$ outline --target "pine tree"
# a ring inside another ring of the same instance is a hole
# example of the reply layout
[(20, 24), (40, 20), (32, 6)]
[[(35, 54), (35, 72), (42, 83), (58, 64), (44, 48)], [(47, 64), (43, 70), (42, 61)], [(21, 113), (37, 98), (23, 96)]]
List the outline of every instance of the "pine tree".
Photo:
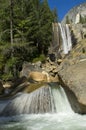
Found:
[(57, 10), (55, 7), (53, 11), (52, 10), (53, 16), (54, 21), (52, 22), (57, 22), (58, 24), (59, 20)]
[(68, 16), (66, 16), (66, 24), (70, 24), (70, 21)]
[[(18, 72), (20, 70), (18, 69), (22, 67), (21, 66), (24, 60), (27, 61), (32, 61), (33, 59), (34, 58), (41, 55), (42, 54), (46, 55), (51, 41), (52, 41), (52, 22), (57, 20), (56, 15), (56, 14), (51, 11), (48, 4), (47, 0), (5, 0), (0, 0), (0, 45), (1, 43), (0, 49), (0, 64), (4, 63), (3, 64), (1, 67), (2, 74), (4, 75), (4, 66), (8, 66), (9, 74), (10, 76), (14, 75), (14, 71), (13, 66), (15, 65), (17, 69)], [(4, 44), (1, 42), (7, 42)], [(11, 55), (12, 53), (12, 57)]]

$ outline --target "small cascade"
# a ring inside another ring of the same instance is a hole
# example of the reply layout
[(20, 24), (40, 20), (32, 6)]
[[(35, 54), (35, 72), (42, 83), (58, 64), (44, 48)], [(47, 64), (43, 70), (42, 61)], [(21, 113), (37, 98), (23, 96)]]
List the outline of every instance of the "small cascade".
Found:
[(62, 112), (65, 113), (73, 113), (73, 111), (71, 107), (65, 92), (63, 88), (62, 87), (58, 87), (58, 89), (55, 87), (52, 88), (52, 93), (54, 100), (55, 107), (56, 113)]
[(71, 36), (68, 24), (66, 24), (66, 28), (67, 36), (68, 47), (68, 51), (70, 51), (72, 49), (72, 45)]
[(31, 94), (23, 93), (17, 94), (14, 98), (14, 99), (8, 101), (8, 102), (5, 106), (3, 110), (0, 115), (3, 116), (9, 116), (16, 115), (25, 114), (29, 114), (36, 113), (34, 114), (41, 113), (48, 113), (52, 112), (53, 108), (51, 107), (53, 107), (51, 101), (52, 103), (51, 98), (51, 93), (50, 88), (46, 86), (47, 87), (38, 88), (40, 89), (33, 91), (35, 92), (29, 93)]
[(61, 31), (62, 40), (63, 46), (63, 52), (64, 54), (68, 54), (68, 52), (72, 49), (72, 45), (70, 32), (68, 24), (64, 25), (64, 26), (60, 23), (58, 24)]
[[(4, 104), (3, 110), (2, 110), (0, 115), (3, 116), (8, 116), (24, 114), (30, 114), (47, 113), (52, 113), (67, 112), (65, 113), (69, 112), (69, 113), (73, 112), (69, 103), (66, 95), (65, 92), (62, 87), (58, 86), (56, 87), (55, 85), (55, 87), (51, 85), (51, 88), (48, 84), (46, 87), (42, 87), (29, 94), (25, 93), (20, 93), (15, 96), (14, 97), (14, 98), (6, 102), (8, 103)], [(1, 103), (0, 105), (2, 105)]]

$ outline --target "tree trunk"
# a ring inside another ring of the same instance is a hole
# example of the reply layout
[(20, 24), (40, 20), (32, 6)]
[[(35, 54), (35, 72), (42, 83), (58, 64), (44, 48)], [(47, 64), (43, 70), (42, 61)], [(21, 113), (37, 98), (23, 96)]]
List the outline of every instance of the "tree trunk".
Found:
[[(11, 47), (12, 51), (11, 52), (11, 57), (13, 60), (14, 54), (13, 41), (13, 9), (14, 3), (13, 5), (13, 0), (10, 0), (10, 35)], [(14, 63), (13, 66), (13, 76), (16, 77), (16, 67)]]
[(10, 34), (11, 46), (13, 46), (13, 0), (10, 0)]

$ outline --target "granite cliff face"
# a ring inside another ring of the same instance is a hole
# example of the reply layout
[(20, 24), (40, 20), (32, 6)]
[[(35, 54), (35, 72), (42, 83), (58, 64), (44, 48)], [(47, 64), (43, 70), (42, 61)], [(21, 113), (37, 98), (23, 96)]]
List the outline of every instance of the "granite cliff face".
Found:
[[(62, 21), (63, 26), (65, 23), (69, 24), (71, 32), (72, 45), (73, 47), (69, 54), (64, 58), (61, 64), (58, 69), (58, 73), (60, 80), (60, 82), (64, 88), (66, 92), (71, 103), (71, 105), (74, 111), (80, 113), (86, 114), (86, 3), (82, 3), (84, 4), (80, 4), (80, 5), (73, 8), (67, 13)], [(84, 18), (84, 22), (82, 21)], [(67, 23), (68, 22), (70, 23)]]
[(68, 18), (72, 23), (76, 23), (76, 19), (77, 21), (80, 14), (82, 17), (86, 17), (86, 3), (82, 3), (84, 4), (81, 4), (77, 6), (76, 6), (69, 11), (65, 16), (62, 21), (62, 23), (66, 23), (66, 19), (68, 16)]
[(68, 95), (70, 101), (73, 109), (76, 111), (74, 112), (85, 113), (86, 113), (86, 39), (84, 39), (78, 43), (73, 49), (70, 53), (63, 61), (59, 67), (58, 75), (59, 75), (61, 83), (62, 83), (62, 85), (66, 91)]

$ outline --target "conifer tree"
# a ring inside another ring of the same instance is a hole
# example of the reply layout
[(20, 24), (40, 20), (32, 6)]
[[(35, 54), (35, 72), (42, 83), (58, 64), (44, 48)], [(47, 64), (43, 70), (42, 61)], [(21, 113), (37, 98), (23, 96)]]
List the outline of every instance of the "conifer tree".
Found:
[[(16, 66), (18, 72), (20, 66), (21, 69), (21, 66), (24, 60), (27, 61), (32, 61), (33, 59), (34, 58), (41, 55), (42, 54), (46, 55), (51, 41), (52, 41), (52, 22), (56, 21), (56, 14), (51, 11), (49, 7), (48, 2), (47, 0), (5, 0), (0, 0), (0, 44), (2, 44), (0, 47), (0, 64), (4, 64), (0, 67), (4, 69), (1, 69), (0, 71), (1, 71), (3, 75), (5, 71), (4, 68), (6, 66), (8, 66), (9, 74), (11, 73), (12, 74), (14, 64)], [(13, 59), (11, 56), (11, 51), (12, 53)], [(5, 42), (5, 44), (2, 43)]]

